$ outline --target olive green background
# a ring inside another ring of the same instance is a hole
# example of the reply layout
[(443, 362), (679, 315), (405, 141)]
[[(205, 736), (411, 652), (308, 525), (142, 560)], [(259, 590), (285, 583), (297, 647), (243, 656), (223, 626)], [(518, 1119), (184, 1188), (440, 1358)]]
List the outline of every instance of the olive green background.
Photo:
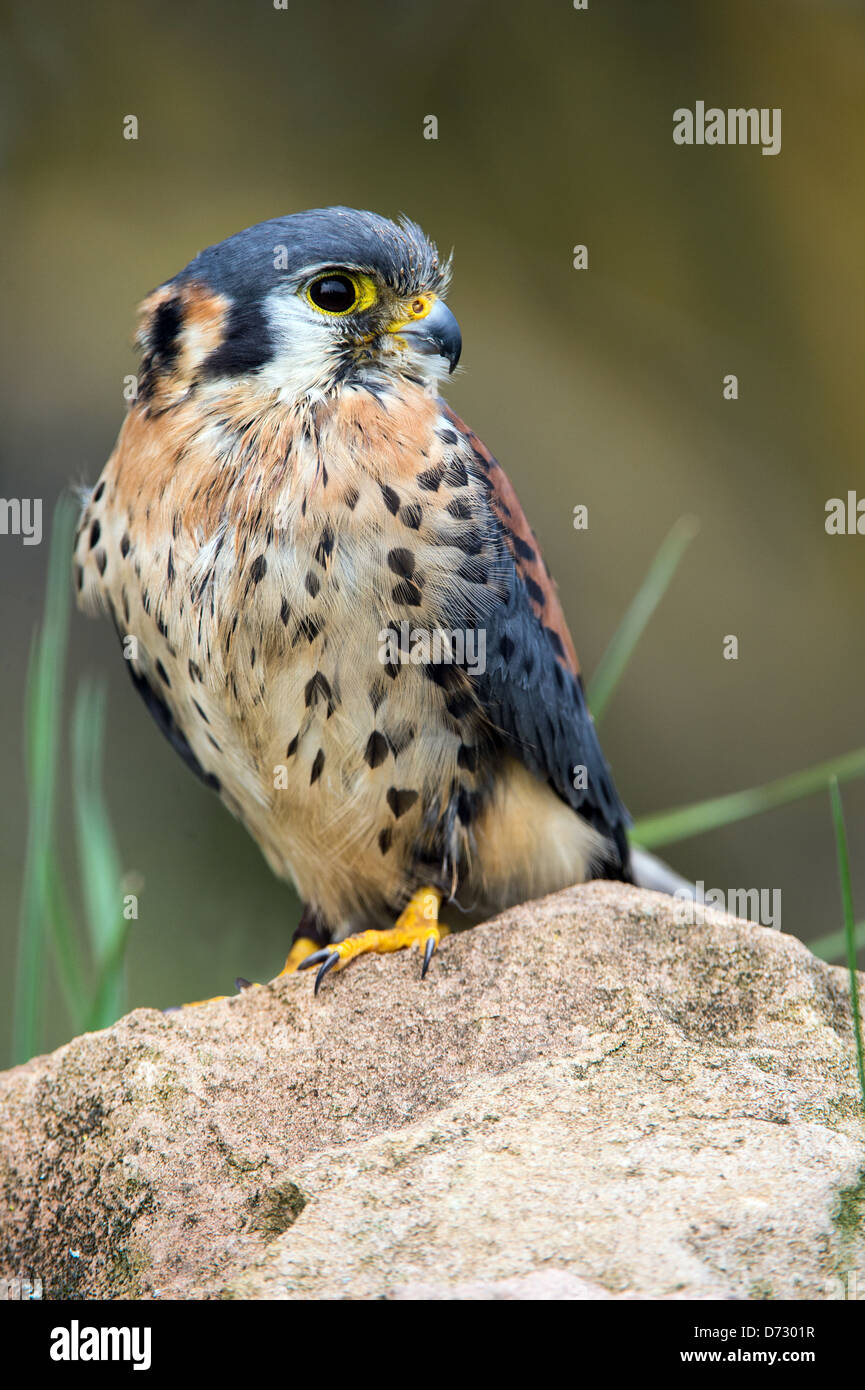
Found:
[[(339, 202), (415, 218), (455, 259), (450, 303), (464, 330), (463, 366), (447, 395), (503, 462), (540, 537), (589, 675), (671, 523), (686, 511), (700, 517), (702, 529), (603, 720), (603, 744), (634, 815), (761, 782), (863, 744), (865, 537), (827, 537), (825, 501), (858, 486), (863, 495), (865, 24), (860, 4), (737, 0), (733, 3), (552, 3), (294, 3), (115, 3), (20, 6), (4, 22), (2, 110), (3, 334), (1, 495), (44, 497), (46, 525), (60, 487), (97, 478), (123, 417), (122, 377), (136, 368), (130, 345), (136, 302), (205, 245), (272, 215)], [(235, 975), (268, 979), (280, 966), (298, 910), (293, 891), (274, 880), (254, 845), (165, 745), (131, 688), (109, 627), (73, 617), (69, 691), (84, 672), (105, 672), (109, 689), (105, 787), (125, 865), (143, 879), (129, 962), (131, 1003), (163, 1005), (229, 989)], [(815, 796), (793, 807), (678, 845), (668, 857), (707, 886), (782, 888), (784, 928), (808, 938), (841, 925), (828, 798)], [(21, 735), (26, 656), (41, 606), (48, 549), (0, 536), (2, 842), (0, 846), (0, 1015), (9, 1011), (25, 820)], [(783, 108), (783, 149), (674, 147), (671, 113), (701, 99), (709, 105)], [(859, 917), (865, 916), (865, 784), (844, 788)], [(72, 859), (68, 759), (62, 771), (61, 829)], [(55, 1045), (69, 1029), (50, 995), (45, 1041)], [(739, 375), (739, 402), (722, 400), (722, 376)], [(589, 271), (572, 269), (574, 244), (589, 245)], [(739, 661), (722, 660), (722, 637), (739, 636)], [(123, 116), (139, 117), (138, 142), (122, 139)], [(589, 506), (589, 530), (573, 530), (575, 504)], [(438, 116), (438, 141), (423, 139), (423, 117)]]

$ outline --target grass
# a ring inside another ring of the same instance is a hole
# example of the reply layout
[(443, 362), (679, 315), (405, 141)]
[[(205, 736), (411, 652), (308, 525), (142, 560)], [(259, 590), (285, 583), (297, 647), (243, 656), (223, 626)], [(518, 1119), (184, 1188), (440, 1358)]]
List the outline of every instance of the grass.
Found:
[(73, 1032), (107, 1026), (125, 1011), (125, 953), (128, 924), (123, 915), (122, 874), (110, 820), (101, 792), (101, 753), (104, 735), (105, 696), (102, 687), (85, 682), (76, 693), (70, 733), (80, 910), (76, 906), (76, 895), (62, 869), (56, 830), (56, 798), (59, 766), (64, 754), (63, 697), (67, 653), (72, 540), (77, 510), (71, 497), (61, 497), (53, 521), (43, 621), (34, 638), (28, 671), (24, 738), (28, 808), (26, 846), (21, 899), (12, 1042), (13, 1060), (24, 1061), (40, 1049), (49, 965), (55, 969)]
[(845, 940), (850, 981), (851, 1000), (858, 1073), (863, 1113), (865, 1117), (865, 1048), (863, 1044), (862, 1020), (858, 982), (856, 951), (856, 936), (846, 828), (838, 779), (833, 776), (830, 781), (830, 796), (835, 834)]
[[(71, 552), (76, 509), (71, 498), (62, 497), (54, 515), (43, 621), (35, 636), (28, 677), (25, 740), (28, 805), (27, 840), (21, 901), (13, 1028), (13, 1055), (20, 1062), (38, 1051), (42, 1036), (42, 1017), (49, 965), (56, 973), (73, 1031), (108, 1026), (126, 1007), (125, 964), (129, 923), (124, 919), (121, 864), (100, 785), (106, 699), (102, 687), (85, 681), (75, 694), (68, 737), (71, 748), (78, 892), (63, 873), (55, 826), (57, 772), (64, 745), (63, 690), (67, 654)], [(838, 783), (865, 775), (865, 747), (763, 785), (646, 816), (634, 825), (633, 840), (646, 848), (659, 848), (782, 806), (831, 786), (839, 846), (844, 928), (809, 944), (824, 959), (847, 958), (852, 971), (857, 950), (865, 946), (865, 923), (854, 925)], [(667, 535), (602, 659), (588, 691), (596, 720), (603, 714), (644, 631), (675, 576), (699, 527), (694, 518), (682, 517)], [(853, 979), (859, 1067), (865, 1097), (858, 990)]]

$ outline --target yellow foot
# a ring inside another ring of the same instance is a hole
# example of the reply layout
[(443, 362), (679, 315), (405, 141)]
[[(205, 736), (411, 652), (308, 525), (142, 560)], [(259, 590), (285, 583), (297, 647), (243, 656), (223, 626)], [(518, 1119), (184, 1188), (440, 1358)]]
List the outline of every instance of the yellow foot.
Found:
[(233, 996), (214, 996), (209, 998), (197, 1001), (189, 1001), (181, 1005), (176, 1006), (172, 1006), (164, 1010), (165, 1013), (173, 1013), (178, 1012), (182, 1008), (187, 1008), (200, 1007), (213, 1002), (219, 1002)]
[[(289, 974), (295, 973), (301, 966), (303, 961), (317, 950), (315, 943), (307, 938), (298, 938), (291, 947), (284, 966), (277, 978)], [(176, 1012), (179, 1007), (200, 1007), (208, 1003), (221, 1001), (233, 996), (214, 996), (208, 999), (197, 1001), (191, 1001), (181, 1006), (177, 1006), (165, 1012)], [(239, 977), (235, 982), (237, 989), (241, 992), (249, 988), (260, 987), (249, 981)]]
[(303, 963), (308, 957), (319, 949), (314, 941), (306, 937), (300, 937), (294, 941), (290, 949), (283, 968), (276, 978), (294, 973), (303, 967)]
[(368, 952), (383, 953), (413, 947), (416, 943), (423, 953), (422, 979), (426, 975), (432, 956), (442, 936), (448, 929), (437, 921), (442, 895), (437, 889), (426, 887), (415, 892), (393, 927), (382, 930), (372, 929), (352, 935), (332, 947), (327, 947), (307, 955), (297, 968), (303, 970), (319, 964), (314, 988), (317, 995), (325, 975), (333, 968), (341, 968), (360, 955)]

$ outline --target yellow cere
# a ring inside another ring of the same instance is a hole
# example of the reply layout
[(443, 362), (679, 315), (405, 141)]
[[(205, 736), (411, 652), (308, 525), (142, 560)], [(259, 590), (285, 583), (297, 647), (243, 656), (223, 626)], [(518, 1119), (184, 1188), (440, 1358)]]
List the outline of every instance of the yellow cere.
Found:
[(402, 306), (403, 315), (388, 326), (388, 332), (396, 333), (411, 322), (424, 318), (429, 314), (437, 297), (434, 293), (417, 295), (407, 304)]

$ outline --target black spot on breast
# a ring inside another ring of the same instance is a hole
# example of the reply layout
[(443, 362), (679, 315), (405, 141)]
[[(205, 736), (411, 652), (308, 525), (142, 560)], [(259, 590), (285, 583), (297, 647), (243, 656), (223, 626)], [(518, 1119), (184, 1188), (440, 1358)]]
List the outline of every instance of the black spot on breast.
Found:
[(379, 849), (382, 855), (385, 855), (391, 847), (392, 837), (392, 829), (389, 826), (380, 832), (378, 838)]
[(471, 506), (463, 500), (454, 498), (448, 504), (446, 510), (452, 517), (462, 520), (467, 520), (471, 518), (473, 514)]
[(290, 607), (286, 598), (283, 596), (280, 609), (280, 617), (284, 626), (287, 626), (290, 616)]
[(416, 732), (414, 727), (410, 726), (405, 726), (398, 730), (392, 730), (388, 731), (387, 738), (392, 752), (395, 758), (399, 756), (411, 743), (414, 740)]
[(393, 599), (398, 603), (410, 606), (420, 606), (422, 602), (422, 594), (417, 582), (410, 580), (401, 580), (392, 590)]
[(83, 567), (79, 564), (76, 563), (74, 567), (74, 572), (76, 588), (81, 591), (83, 587), (84, 576)]
[(459, 488), (466, 486), (468, 483), (468, 474), (464, 464), (459, 459), (454, 459), (449, 462), (444, 474), (445, 481), (452, 487)]
[(376, 681), (369, 691), (368, 695), (373, 711), (377, 712), (381, 704), (385, 697), (385, 691), (381, 682)]
[(448, 538), (446, 543), (454, 545), (469, 555), (476, 555), (481, 553), (485, 544), (485, 539), (482, 532), (476, 528), (466, 530), (460, 537)]
[(156, 671), (161, 680), (168, 686), (170, 687), (171, 683), (166, 671), (161, 661), (157, 660), (156, 665)]
[(89, 536), (89, 546), (91, 549), (98, 544), (101, 534), (101, 522), (96, 518), (91, 525)]
[(444, 472), (443, 468), (439, 465), (426, 470), (417, 475), (417, 482), (422, 489), (429, 491), (436, 491), (440, 486)]
[(291, 740), (287, 747), (286, 757), (290, 758), (294, 756), (297, 750), (299, 737), (299, 731)]
[(384, 736), (378, 731), (373, 731), (370, 735), (367, 743), (364, 756), (367, 763), (372, 770), (384, 762), (388, 754), (388, 743)]
[(385, 504), (390, 512), (395, 516), (399, 510), (400, 506), (400, 498), (394, 489), (387, 485), (381, 483), (380, 487)]
[(188, 661), (188, 670), (191, 679), (196, 680), (200, 683), (202, 682), (202, 673), (196, 662), (190, 658)]
[(124, 532), (120, 544), (121, 556), (125, 559), (129, 552), (131, 544), (128, 533)]
[(344, 496), (344, 500), (347, 507), (352, 511), (356, 506), (360, 495), (358, 489), (352, 486), (346, 489)]
[(101, 500), (105, 490), (105, 482), (101, 481), (97, 486), (92, 495), (92, 502), (97, 502)]
[(322, 620), (311, 616), (305, 616), (299, 620), (295, 633), (292, 640), (292, 644), (295, 645), (299, 642), (301, 637), (304, 635), (310, 644), (315, 640), (323, 628), (324, 624)]
[(314, 599), (318, 594), (320, 590), (320, 582), (317, 576), (311, 570), (306, 574), (305, 585), (307, 591)]
[(256, 557), (251, 564), (249, 573), (251, 581), (255, 584), (259, 583), (265, 575), (267, 571), (267, 558), (262, 554)]
[(319, 748), (315, 756), (312, 766), (310, 778), (310, 785), (313, 785), (320, 777), (324, 766), (325, 760), (324, 750)]
[(514, 643), (511, 637), (505, 633), (502, 636), (499, 642), (499, 651), (502, 657), (505, 662), (509, 661), (514, 651)]
[(392, 680), (396, 678), (399, 673), (400, 668), (398, 664), (389, 662), (383, 668), (386, 675)]
[(206, 713), (197, 701), (193, 699), (192, 702), (194, 707), (205, 723), (209, 724), (209, 720)]
[(419, 529), (422, 519), (423, 514), (422, 509), (419, 503), (405, 504), (401, 509), (399, 515), (399, 520), (408, 527), (415, 530)]
[(415, 567), (415, 558), (412, 552), (405, 548), (399, 547), (390, 550), (387, 557), (387, 563), (393, 572), (405, 578), (412, 578)]
[(328, 705), (328, 719), (332, 713), (334, 706), (331, 686), (325, 676), (320, 672), (316, 672), (314, 676), (306, 683), (304, 695), (306, 708), (310, 707), (322, 699), (326, 700)]
[(101, 576), (105, 574), (107, 563), (107, 554), (104, 548), (100, 547), (95, 554), (95, 558), (98, 570)]
[(428, 680), (444, 689), (451, 689), (459, 683), (460, 675), (456, 668), (448, 662), (441, 661), (439, 662), (430, 662), (424, 665), (423, 672)]
[(325, 525), (319, 538), (315, 552), (315, 558), (318, 563), (324, 566), (333, 549), (335, 539), (334, 534), (329, 525)]
[(418, 798), (418, 793), (415, 789), (389, 787), (387, 794), (387, 802), (395, 818), (398, 819), (414, 805)]

